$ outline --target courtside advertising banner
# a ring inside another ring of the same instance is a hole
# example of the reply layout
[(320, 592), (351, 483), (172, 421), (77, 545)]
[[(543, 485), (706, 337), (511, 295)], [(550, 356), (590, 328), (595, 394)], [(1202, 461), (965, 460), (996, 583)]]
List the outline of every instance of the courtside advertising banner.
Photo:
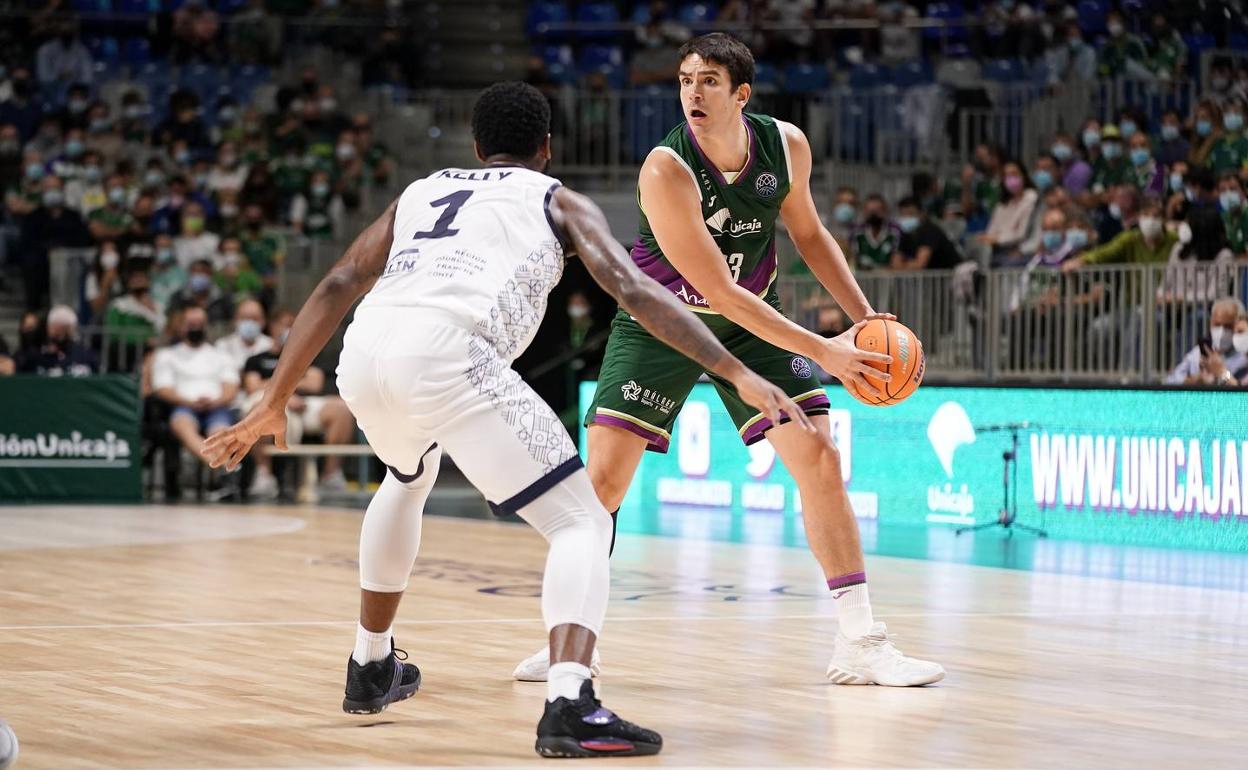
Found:
[[(997, 520), (1003, 505), (1003, 453), (1012, 451), (1017, 434), (1017, 521), (1045, 527), (1052, 537), (1106, 543), (1248, 552), (1248, 396), (1241, 391), (1095, 390), (924, 386), (901, 405), (874, 408), (855, 401), (840, 386), (829, 386), (831, 431), (841, 454), (841, 472), (857, 517), (886, 525), (958, 528)], [(671, 534), (682, 510), (714, 510), (733, 514), (713, 519), (726, 531), (704, 533), (711, 537), (744, 541), (772, 539), (775, 531), (800, 531), (801, 500), (796, 486), (767, 441), (745, 447), (710, 383), (699, 383), (678, 418), (667, 455), (647, 452), (619, 516), (622, 531)], [(582, 412), (592, 400), (595, 383), (582, 384)]]
[(139, 501), (141, 497), (140, 397), (137, 379), (128, 376), (108, 375), (78, 378), (19, 376), (0, 378), (0, 502), (71, 501), (93, 501), (108, 502)]

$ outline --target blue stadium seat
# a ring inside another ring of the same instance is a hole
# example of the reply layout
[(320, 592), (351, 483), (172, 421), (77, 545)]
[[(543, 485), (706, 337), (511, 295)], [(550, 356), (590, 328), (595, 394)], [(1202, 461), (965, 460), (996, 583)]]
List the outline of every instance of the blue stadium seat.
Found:
[(928, 5), (926, 13), (926, 18), (933, 21), (941, 21), (948, 25), (960, 25), (946, 29), (937, 26), (925, 27), (922, 34), (924, 38), (934, 40), (960, 40), (965, 39), (966, 35), (964, 24), (966, 15), (963, 6), (959, 3), (936, 2)]
[(112, 0), (72, 0), (70, 5), (73, 10), (79, 13), (110, 13), (113, 9), (112, 5)]
[(569, 63), (559, 62), (555, 62), (547, 64), (547, 72), (551, 79), (557, 83), (569, 85), (577, 83), (578, 75), (576, 68)]
[(538, 53), (547, 64), (559, 63), (568, 64), (572, 62), (573, 58), (570, 46), (552, 44), (539, 47)]
[(161, 9), (161, 3), (157, 0), (114, 0), (114, 8), (119, 13), (130, 15), (142, 15), (154, 13), (159, 13)]
[(755, 69), (754, 88), (765, 91), (774, 92), (780, 90), (781, 82), (780, 74), (773, 65), (763, 62), (756, 62)]
[(1234, 50), (1241, 51), (1248, 51), (1248, 33), (1241, 31), (1228, 33), (1228, 47)]
[(525, 23), (526, 35), (532, 39), (545, 39), (560, 36), (567, 33), (557, 33), (549, 32), (545, 29), (545, 25), (566, 22), (571, 18), (567, 5), (562, 2), (539, 1), (531, 4)]
[(605, 65), (614, 66), (620, 66), (623, 62), (623, 53), (619, 46), (600, 45), (596, 44), (584, 46), (580, 52), (578, 64), (582, 72), (587, 72)]
[(912, 61), (897, 66), (892, 70), (891, 82), (900, 87), (910, 87), (927, 84), (933, 82), (933, 74), (930, 64), (920, 61)]
[(1101, 33), (1105, 30), (1106, 18), (1108, 7), (1106, 0), (1080, 0), (1076, 8), (1078, 23), (1084, 34), (1089, 36)]
[(678, 21), (684, 25), (699, 28), (707, 26), (714, 21), (717, 11), (714, 4), (701, 2), (691, 2), (683, 5), (679, 10), (677, 16)]
[(612, 89), (622, 89), (627, 87), (629, 71), (627, 66), (620, 64), (605, 63), (588, 70), (582, 70), (582, 74), (587, 75), (594, 73), (600, 73), (605, 76), (608, 84)]
[(223, 15), (231, 15), (241, 10), (246, 7), (248, 0), (217, 0), (217, 9)]
[[(620, 21), (619, 10), (613, 2), (589, 2), (579, 6), (574, 19), (579, 23), (600, 25), (605, 24), (618, 24)], [(580, 39), (588, 41), (593, 40), (611, 40), (620, 34), (619, 30), (607, 29), (599, 30), (581, 30), (576, 34)]]
[(873, 63), (862, 63), (853, 67), (850, 72), (849, 81), (850, 85), (854, 88), (871, 88), (879, 85), (886, 80), (880, 67)]
[(124, 60), (133, 65), (142, 64), (149, 62), (151, 57), (151, 45), (146, 37), (131, 37), (126, 39), (123, 48), (123, 56)]
[(120, 48), (116, 38), (110, 37), (90, 36), (83, 39), (84, 44), (90, 52), (95, 61), (108, 63), (117, 62), (120, 58)]
[(790, 92), (802, 94), (808, 94), (827, 90), (831, 83), (828, 71), (825, 66), (815, 64), (795, 63), (786, 67), (784, 77), (786, 89)]
[(651, 87), (622, 100), (623, 116), (623, 135), (629, 138), (629, 153), (633, 162), (641, 163), (650, 151), (669, 131), (684, 119), (677, 94), (669, 89)]
[(633, 25), (643, 26), (649, 23), (651, 17), (649, 3), (644, 1), (638, 3), (634, 6), (630, 15), (630, 20)]
[(987, 80), (999, 82), (1013, 82), (1024, 79), (1024, 68), (1018, 60), (1010, 59), (992, 59), (983, 62), (983, 77)]

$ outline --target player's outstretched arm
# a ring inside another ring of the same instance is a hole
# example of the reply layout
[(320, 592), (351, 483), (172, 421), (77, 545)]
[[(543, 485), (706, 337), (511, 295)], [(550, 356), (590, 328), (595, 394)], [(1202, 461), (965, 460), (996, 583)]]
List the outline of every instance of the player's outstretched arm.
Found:
[(891, 357), (858, 349), (853, 341), (860, 325), (833, 339), (825, 339), (790, 321), (769, 304), (734, 282), (724, 256), (707, 230), (697, 187), (686, 169), (668, 153), (652, 152), (643, 165), (639, 185), (642, 205), (662, 252), (677, 270), (718, 313), (763, 339), (783, 349), (806, 355), (843, 382), (853, 382), (860, 391), (873, 395), (879, 394), (862, 375), (866, 372), (885, 380), (868, 362), (890, 363)]
[(560, 227), (594, 279), (649, 331), (662, 341), (695, 361), (707, 370), (730, 381), (744, 400), (757, 408), (775, 424), (779, 424), (782, 411), (808, 430), (814, 429), (806, 415), (782, 390), (758, 376), (727, 351), (714, 335), (668, 291), (640, 271), (611, 233), (605, 216), (590, 199), (561, 186), (552, 198), (550, 211), (555, 224)]
[(892, 314), (875, 312), (859, 287), (840, 246), (821, 221), (814, 203), (809, 184), (812, 165), (812, 157), (808, 141), (802, 131), (792, 124), (777, 121), (789, 149), (790, 159), (790, 190), (781, 208), (780, 215), (801, 256), (816, 277), (855, 322), (877, 318), (896, 319)]
[(261, 403), (237, 424), (216, 434), (204, 443), (203, 455), (212, 467), (236, 467), (253, 444), (262, 436), (272, 435), (280, 448), (285, 448), (285, 406), (314, 359), (334, 333), (355, 302), (372, 287), (384, 269), (393, 238), (393, 225), (398, 202), (397, 198), (375, 221), (358, 236), (340, 259), (322, 279), (299, 311)]

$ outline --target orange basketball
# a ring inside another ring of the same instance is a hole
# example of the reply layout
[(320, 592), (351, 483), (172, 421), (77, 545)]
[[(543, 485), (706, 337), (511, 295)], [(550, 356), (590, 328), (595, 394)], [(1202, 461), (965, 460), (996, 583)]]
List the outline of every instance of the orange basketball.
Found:
[(874, 377), (866, 376), (867, 381), (880, 392), (883, 398), (879, 399), (860, 393), (852, 382), (843, 383), (848, 392), (862, 403), (874, 406), (890, 406), (900, 403), (917, 390), (923, 378), (925, 367), (925, 358), (921, 342), (911, 330), (897, 321), (875, 319), (868, 322), (856, 335), (855, 344), (860, 349), (873, 352), (881, 352), (891, 356), (893, 360), (890, 366), (872, 363), (871, 367), (891, 373), (892, 380), (886, 383)]

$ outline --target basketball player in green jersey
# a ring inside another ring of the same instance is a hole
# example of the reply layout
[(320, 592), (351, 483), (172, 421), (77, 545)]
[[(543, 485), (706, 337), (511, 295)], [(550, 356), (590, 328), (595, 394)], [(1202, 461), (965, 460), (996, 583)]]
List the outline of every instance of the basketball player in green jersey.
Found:
[[(839, 379), (875, 394), (863, 376), (870, 362), (890, 359), (857, 349), (853, 339), (868, 319), (894, 317), (873, 310), (857, 284), (838, 245), (819, 220), (809, 185), (812, 160), (808, 140), (797, 127), (766, 116), (746, 113), (754, 70), (753, 56), (743, 42), (715, 32), (689, 41), (680, 49), (678, 78), (686, 122), (673, 130), (646, 158), (639, 179), (640, 236), (631, 253), (635, 264), (681, 299), (740, 360), (786, 392), (820, 428), (812, 433), (785, 419), (777, 426), (739, 399), (730, 384), (709, 374), (746, 444), (768, 438), (800, 489), (807, 542), (825, 574), (840, 621), (826, 677), (836, 684), (926, 685), (944, 678), (941, 665), (903, 656), (892, 644), (883, 623), (875, 622), (869, 602), (862, 549), (827, 417), (829, 402), (811, 366), (811, 360)], [(587, 414), (589, 473), (596, 492), (608, 511), (617, 511), (645, 450), (667, 452), (672, 424), (703, 368), (653, 337), (623, 310), (614, 319), (594, 400)], [(848, 332), (831, 339), (819, 337), (783, 317), (774, 284), (776, 276), (775, 221), (780, 218), (811, 271), (856, 323)], [(548, 657), (544, 649), (517, 666), (516, 679), (544, 680)]]

